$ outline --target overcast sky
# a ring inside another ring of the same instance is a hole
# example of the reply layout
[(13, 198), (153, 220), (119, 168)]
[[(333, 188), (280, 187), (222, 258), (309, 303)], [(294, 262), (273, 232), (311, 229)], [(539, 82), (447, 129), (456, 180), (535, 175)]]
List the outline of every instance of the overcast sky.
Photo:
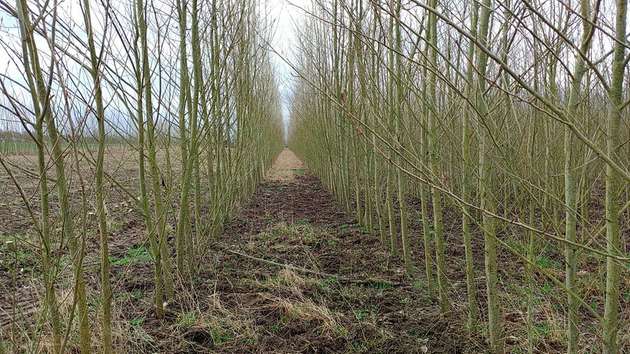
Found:
[(272, 54), (272, 58), (278, 77), (280, 91), (282, 98), (283, 117), (286, 125), (288, 122), (288, 112), (293, 82), (293, 76), (291, 68), (280, 56), (284, 57), (287, 60), (292, 61), (296, 43), (296, 27), (303, 23), (305, 16), (303, 10), (298, 7), (307, 7), (311, 0), (261, 0), (266, 2), (269, 10), (269, 14), (276, 25), (272, 45), (279, 55)]

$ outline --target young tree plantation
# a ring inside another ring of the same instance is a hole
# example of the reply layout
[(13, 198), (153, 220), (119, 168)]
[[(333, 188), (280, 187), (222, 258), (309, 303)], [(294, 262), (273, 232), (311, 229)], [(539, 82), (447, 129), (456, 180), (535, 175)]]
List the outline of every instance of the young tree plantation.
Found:
[(0, 0), (0, 353), (621, 353), (630, 352), (630, 35), (627, 0)]

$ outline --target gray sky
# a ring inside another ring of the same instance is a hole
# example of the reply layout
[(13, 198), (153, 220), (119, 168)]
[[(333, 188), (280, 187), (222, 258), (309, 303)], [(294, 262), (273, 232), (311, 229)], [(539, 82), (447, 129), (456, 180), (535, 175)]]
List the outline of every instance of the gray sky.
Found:
[(287, 126), (289, 118), (289, 107), (293, 83), (293, 77), (291, 67), (279, 56), (281, 56), (292, 62), (297, 40), (295, 26), (299, 26), (304, 20), (305, 15), (301, 9), (291, 4), (301, 7), (307, 7), (311, 0), (261, 0), (266, 2), (269, 9), (269, 16), (271, 16), (276, 26), (272, 44), (274, 48), (280, 55), (272, 54), (272, 58), (279, 81), (279, 88), (282, 99), (283, 120)]

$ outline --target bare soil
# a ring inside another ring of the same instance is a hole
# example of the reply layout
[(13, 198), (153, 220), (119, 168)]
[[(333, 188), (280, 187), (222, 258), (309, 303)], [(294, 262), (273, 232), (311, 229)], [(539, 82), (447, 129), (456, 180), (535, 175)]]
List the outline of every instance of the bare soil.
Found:
[(281, 152), (276, 159), (270, 170), (268, 172), (266, 178), (271, 181), (289, 182), (293, 180), (295, 176), (304, 174), (304, 169), (305, 167), (302, 161), (289, 149), (285, 148)]
[[(168, 302), (166, 318), (156, 319), (152, 310), (153, 282), (152, 261), (146, 250), (144, 225), (131, 197), (110, 181), (107, 199), (110, 222), (115, 344), (119, 353), (478, 353), (487, 351), (481, 328), (471, 335), (464, 329), (466, 294), (460, 212), (455, 207), (446, 205), (444, 219), (452, 311), (444, 316), (428, 291), (423, 274), (422, 227), (417, 199), (408, 197), (410, 241), (416, 278), (405, 277), (401, 260), (385, 249), (375, 233), (360, 227), (353, 216), (345, 213), (321, 183), (290, 150), (285, 149), (251, 198), (227, 224), (223, 233), (197, 261), (198, 267), (191, 278), (177, 279), (176, 297)], [(16, 188), (4, 171), (0, 171), (0, 275), (0, 340), (8, 341), (21, 335), (36, 322), (42, 291), (37, 248), (18, 240), (37, 242), (32, 236), (32, 223)], [(524, 263), (506, 251), (500, 253), (500, 291), (509, 352), (526, 346), (523, 275)], [(535, 303), (536, 349), (546, 353), (564, 351), (564, 297), (560, 288), (541, 274), (536, 274)], [(87, 236), (86, 275), (95, 343), (98, 338), (98, 239), (94, 219), (88, 219), (86, 224), (77, 225)], [(132, 152), (110, 151), (107, 172), (132, 194), (136, 193), (137, 169)], [(603, 278), (602, 264), (586, 257), (581, 266), (580, 285), (596, 310), (603, 314), (603, 298), (599, 292)], [(33, 178), (35, 166), (33, 157), (13, 157), (17, 179), (36, 214), (38, 210), (37, 184)], [(474, 231), (473, 247), (480, 313), (484, 322), (485, 290), (483, 274), (483, 239), (478, 229)], [(587, 311), (581, 311), (582, 347), (597, 352), (599, 322)], [(542, 248), (536, 261), (550, 273), (563, 278), (562, 249)], [(72, 300), (67, 289), (71, 288), (68, 261), (61, 270), (59, 292), (63, 314)], [(627, 323), (630, 313), (630, 280), (626, 278), (622, 290), (622, 319)], [(500, 238), (516, 248), (520, 245), (519, 236), (500, 229)], [(74, 181), (73, 205), (79, 209), (78, 182)], [(94, 171), (88, 165), (81, 170), (88, 182)], [(45, 350), (48, 343), (45, 335), (36, 346)], [(630, 340), (626, 332), (620, 340), (626, 349)]]
[[(467, 337), (455, 313), (443, 317), (420, 283), (405, 278), (400, 260), (389, 257), (375, 236), (365, 233), (352, 218), (339, 208), (317, 178), (309, 174), (300, 160), (290, 150), (284, 150), (251, 199), (226, 226), (224, 233), (199, 260), (199, 267), (191, 279), (177, 279), (177, 296), (168, 303), (166, 318), (156, 319), (152, 310), (153, 276), (150, 256), (146, 254), (145, 232), (141, 216), (134, 209), (133, 200), (112, 183), (108, 197), (108, 211), (110, 216), (115, 345), (118, 352), (137, 353), (282, 353), (359, 352), (368, 353), (479, 352), (483, 346), (479, 336)], [(22, 241), (36, 242), (32, 237), (32, 223), (17, 190), (8, 175), (1, 174), (3, 186), (0, 215), (3, 246), (0, 251), (0, 338), (7, 343), (25, 334), (23, 330), (35, 326), (41, 310), (39, 304), (43, 294), (37, 249), (26, 247)], [(94, 341), (98, 342), (98, 239), (94, 220), (89, 219), (85, 227), (87, 239), (86, 273)], [(107, 171), (131, 193), (135, 193), (136, 171), (133, 156), (122, 152), (110, 152), (120, 158), (112, 159)], [(34, 158), (16, 156), (11, 159), (18, 167), (16, 176), (36, 213), (38, 208)], [(63, 316), (72, 301), (68, 262), (62, 262), (59, 292)], [(45, 351), (49, 344), (49, 328), (44, 324), (43, 334), (34, 345)], [(86, 166), (82, 173), (88, 181), (94, 171)], [(78, 208), (78, 192), (75, 188), (73, 203)], [(70, 349), (76, 348), (76, 338), (71, 338)]]
[[(168, 352), (257, 353), (454, 353), (483, 351), (482, 341), (479, 336), (468, 337), (453, 313), (442, 317), (437, 306), (420, 286), (405, 278), (401, 261), (389, 257), (376, 238), (363, 232), (352, 217), (342, 212), (317, 178), (303, 171), (303, 165), (292, 152), (285, 150), (279, 156), (266, 181), (261, 183), (251, 200), (229, 224), (194, 280), (195, 305), (201, 315), (194, 326), (179, 330), (179, 342), (172, 342), (173, 336), (162, 337), (167, 322), (145, 326), (146, 331), (157, 340), (159, 350)], [(292, 267), (313, 271), (307, 273)]]

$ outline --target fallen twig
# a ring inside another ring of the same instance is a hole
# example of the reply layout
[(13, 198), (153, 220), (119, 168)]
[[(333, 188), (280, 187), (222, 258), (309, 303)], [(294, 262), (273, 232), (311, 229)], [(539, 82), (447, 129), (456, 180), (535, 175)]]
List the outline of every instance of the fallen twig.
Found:
[(334, 278), (340, 282), (358, 284), (376, 284), (374, 283), (386, 284), (393, 287), (403, 287), (408, 286), (408, 284), (381, 279), (374, 278), (362, 279), (354, 279), (335, 274), (322, 272), (293, 265), (285, 262), (270, 260), (253, 256), (239, 251), (228, 249), (219, 245), (215, 244), (215, 248), (227, 253), (235, 255), (267, 264), (285, 268), (304, 273), (315, 275), (322, 278)]

